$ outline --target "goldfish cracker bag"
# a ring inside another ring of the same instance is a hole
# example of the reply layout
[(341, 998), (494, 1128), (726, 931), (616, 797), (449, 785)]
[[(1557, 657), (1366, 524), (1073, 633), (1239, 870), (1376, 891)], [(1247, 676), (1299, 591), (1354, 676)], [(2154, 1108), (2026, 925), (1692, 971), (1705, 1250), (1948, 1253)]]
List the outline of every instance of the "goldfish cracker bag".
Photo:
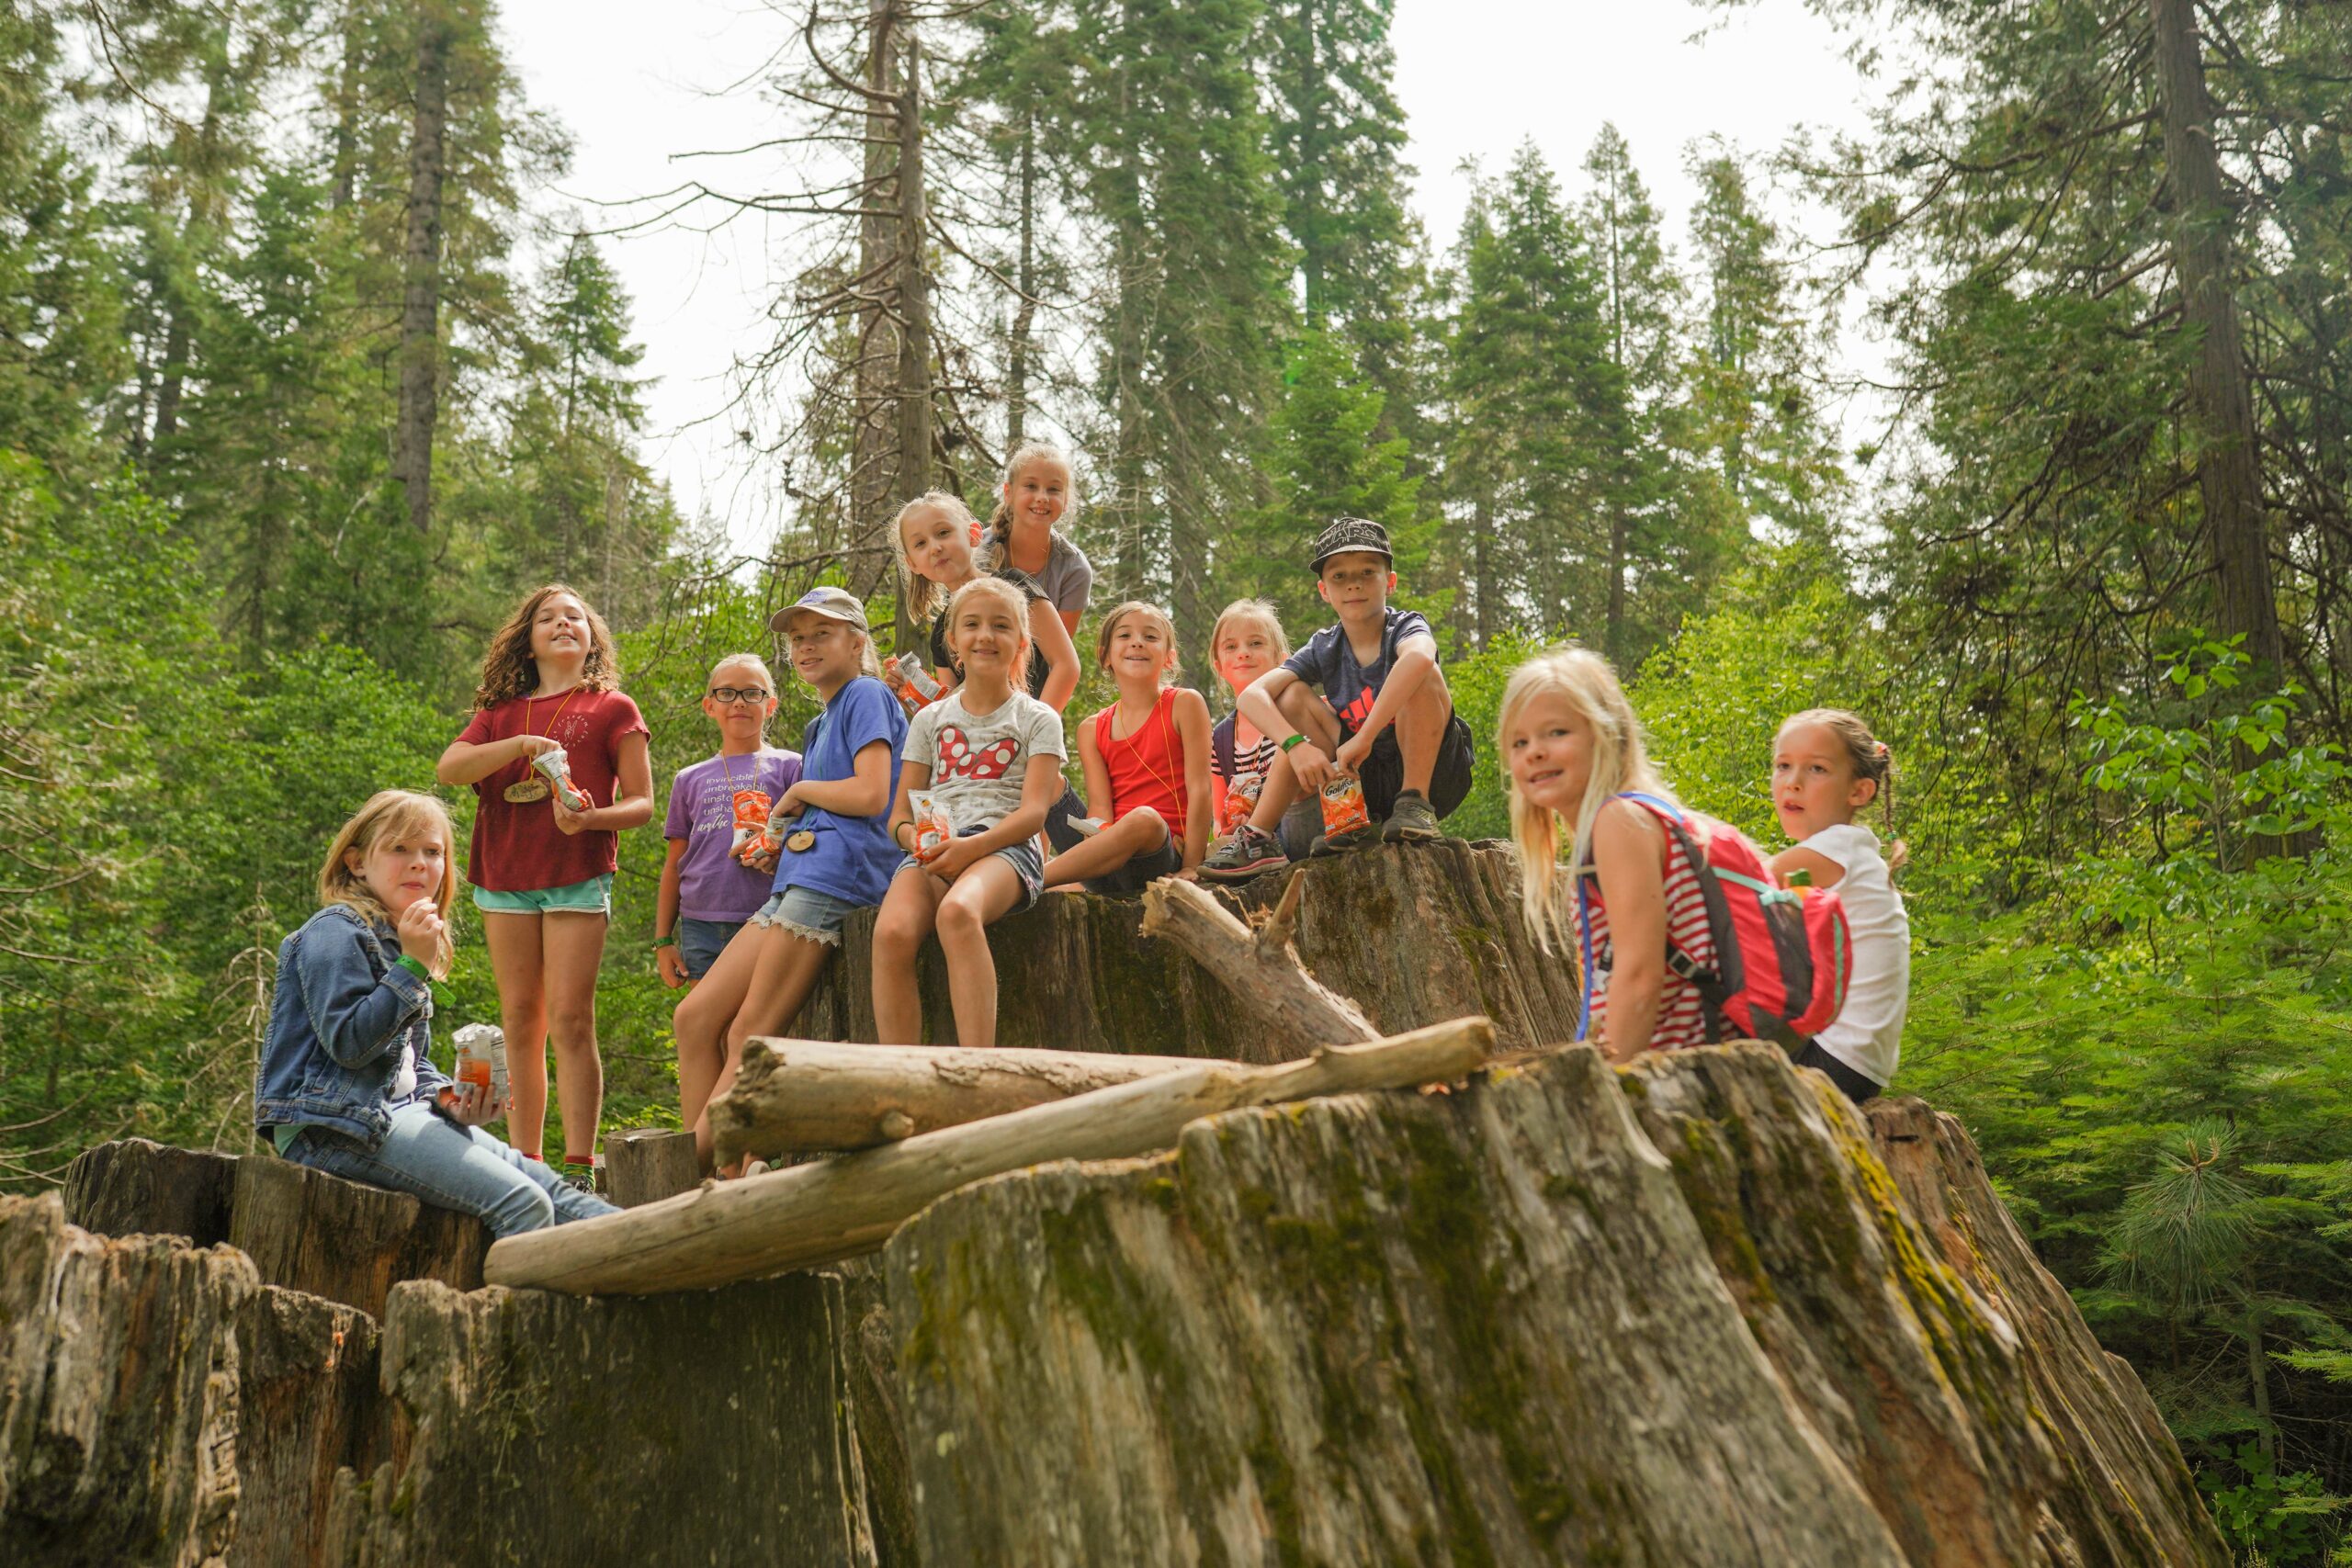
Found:
[(735, 790), (733, 796), (734, 829), (729, 854), (738, 860), (746, 862), (780, 851), (782, 843), (781, 832), (772, 825), (773, 802), (766, 792), (755, 789)]
[(547, 778), (556, 795), (572, 811), (583, 812), (592, 808), (593, 801), (571, 782), (567, 751), (560, 746), (539, 753), (533, 759), (532, 766)]
[(1321, 789), (1320, 799), (1325, 836), (1334, 837), (1369, 828), (1371, 823), (1360, 777), (1335, 772)]
[(910, 718), (943, 694), (943, 688), (924, 671), (920, 661), (911, 655), (898, 655), (882, 662), (882, 677)]
[(503, 1108), (508, 1097), (508, 1071), (503, 1030), (497, 1026), (475, 1023), (459, 1027), (453, 1035), (456, 1056), (456, 1080), (461, 1084), (475, 1084), (489, 1091), (495, 1104)]
[(1247, 773), (1235, 777), (1228, 786), (1217, 824), (1219, 834), (1231, 834), (1250, 818), (1260, 799), (1265, 781), (1264, 773)]
[(927, 863), (943, 852), (954, 837), (953, 824), (944, 806), (933, 793), (926, 791), (912, 791), (910, 795), (910, 804), (915, 831), (912, 853), (919, 863)]

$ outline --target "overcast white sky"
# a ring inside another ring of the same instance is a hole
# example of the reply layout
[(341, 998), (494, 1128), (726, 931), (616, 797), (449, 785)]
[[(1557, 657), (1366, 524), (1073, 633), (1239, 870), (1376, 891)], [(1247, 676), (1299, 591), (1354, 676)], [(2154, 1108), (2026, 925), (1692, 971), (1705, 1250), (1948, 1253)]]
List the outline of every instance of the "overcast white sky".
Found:
[[(1794, 0), (1763, 0), (1696, 39), (1710, 13), (1670, 0), (1396, 0), (1396, 93), (1407, 114), (1419, 212), (1441, 245), (1457, 226), (1466, 186), (1457, 166), (1473, 156), (1496, 169), (1529, 137), (1570, 184), (1600, 124), (1616, 122), (1678, 239), (1693, 193), (1681, 167), (1688, 143), (1718, 133), (1754, 152), (1774, 148), (1796, 127), (1854, 128), (1860, 122), (1861, 87), (1830, 31)], [(562, 188), (572, 197), (605, 203), (665, 190), (682, 176), (671, 155), (689, 149), (739, 146), (775, 133), (771, 112), (749, 91), (723, 94), (781, 47), (790, 29), (785, 14), (752, 0), (673, 0), (650, 9), (639, 0), (505, 0), (503, 28), (533, 104), (560, 117), (576, 140), (575, 164)], [(760, 310), (782, 266), (775, 235), (750, 219), (712, 233), (662, 232), (615, 241), (607, 248), (634, 298), (636, 333), (653, 377), (647, 457), (690, 515), (707, 510), (743, 548), (763, 549), (775, 514), (764, 492), (771, 477), (729, 460), (724, 425), (700, 425), (724, 400), (724, 375), (736, 344), (761, 339)], [(729, 177), (748, 179), (752, 161), (740, 160)]]

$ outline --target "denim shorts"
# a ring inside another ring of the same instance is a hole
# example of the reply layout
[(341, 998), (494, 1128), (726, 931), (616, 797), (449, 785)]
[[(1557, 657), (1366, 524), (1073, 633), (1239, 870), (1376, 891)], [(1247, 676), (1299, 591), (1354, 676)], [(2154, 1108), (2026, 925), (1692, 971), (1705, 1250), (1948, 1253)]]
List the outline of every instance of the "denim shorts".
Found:
[(677, 942), (686, 975), (691, 979), (698, 979), (707, 973), (745, 922), (707, 920), (681, 915), (676, 930)]
[(790, 934), (828, 946), (839, 945), (842, 928), (849, 913), (864, 906), (813, 887), (795, 886), (773, 895), (751, 919), (749, 924), (763, 929), (781, 927)]
[[(1015, 871), (1022, 891), (1022, 897), (1007, 913), (1017, 913), (1031, 907), (1044, 892), (1043, 860), (1035, 837), (1032, 836), (1016, 844), (992, 852), (991, 858), (1002, 859)], [(911, 856), (905, 856), (894, 870), (893, 876), (910, 868), (920, 868), (921, 863)]]
[(1116, 897), (1140, 893), (1152, 881), (1174, 874), (1182, 869), (1182, 852), (1172, 833), (1156, 849), (1140, 852), (1117, 869), (1100, 876), (1086, 879), (1083, 886), (1088, 893)]
[(590, 912), (610, 917), (614, 874), (608, 873), (571, 884), (549, 888), (515, 891), (493, 891), (476, 886), (471, 894), (477, 908), (487, 912), (537, 914), (554, 912)]

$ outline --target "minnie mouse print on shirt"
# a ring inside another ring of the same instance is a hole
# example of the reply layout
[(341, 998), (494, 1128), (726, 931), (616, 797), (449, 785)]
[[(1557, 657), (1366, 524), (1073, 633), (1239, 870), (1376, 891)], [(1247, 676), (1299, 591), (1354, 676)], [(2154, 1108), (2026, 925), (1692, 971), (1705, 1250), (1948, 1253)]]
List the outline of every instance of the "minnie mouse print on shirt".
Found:
[(965, 706), (965, 693), (960, 690), (922, 708), (910, 723), (901, 756), (904, 762), (930, 768), (929, 792), (944, 806), (959, 837), (983, 831), (1019, 807), (1030, 757), (1035, 754), (1067, 757), (1061, 718), (1051, 707), (1023, 692), (1014, 692), (994, 710), (976, 715)]

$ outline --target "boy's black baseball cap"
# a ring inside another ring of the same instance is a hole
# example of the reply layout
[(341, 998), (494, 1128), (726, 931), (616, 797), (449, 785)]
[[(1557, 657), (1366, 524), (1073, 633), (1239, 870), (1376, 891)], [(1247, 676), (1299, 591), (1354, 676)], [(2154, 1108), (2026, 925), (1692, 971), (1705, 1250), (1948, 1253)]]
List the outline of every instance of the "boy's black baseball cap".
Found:
[(1375, 553), (1394, 563), (1394, 557), (1387, 531), (1382, 525), (1366, 519), (1344, 517), (1329, 524), (1317, 536), (1311, 569), (1318, 574), (1328, 559), (1338, 554), (1354, 552)]

